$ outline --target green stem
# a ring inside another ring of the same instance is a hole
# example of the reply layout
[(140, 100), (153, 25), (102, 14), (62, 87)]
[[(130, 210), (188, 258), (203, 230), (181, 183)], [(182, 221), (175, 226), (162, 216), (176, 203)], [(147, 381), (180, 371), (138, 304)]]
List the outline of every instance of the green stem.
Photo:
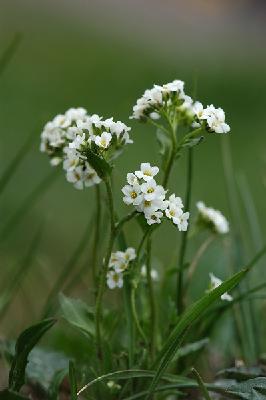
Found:
[(96, 202), (96, 210), (95, 227), (94, 242), (92, 252), (92, 274), (94, 285), (94, 287), (96, 287), (97, 277), (97, 269), (99, 248), (100, 234), (101, 213), (101, 199), (100, 186), (96, 184), (95, 188)]
[(156, 305), (155, 300), (153, 283), (151, 273), (151, 246), (152, 242), (151, 240), (151, 236), (149, 236), (147, 240), (147, 246), (146, 244), (147, 254), (147, 261), (146, 265), (147, 271), (147, 277), (148, 289), (150, 308), (150, 342), (151, 360), (153, 363), (155, 354), (156, 346)]
[(148, 342), (146, 336), (140, 324), (138, 317), (136, 308), (135, 295), (136, 287), (132, 287), (131, 290), (131, 305), (132, 315), (137, 329), (140, 335), (143, 339), (146, 345)]
[(191, 371), (195, 377), (198, 383), (199, 388), (201, 392), (201, 393), (205, 400), (211, 400), (211, 398), (205, 385), (200, 375), (196, 369), (194, 368), (192, 368)]
[[(184, 262), (186, 253), (187, 243), (189, 229), (188, 227), (187, 231), (183, 232), (181, 239), (180, 251), (179, 256), (178, 263), (177, 286), (177, 296), (176, 301), (177, 313), (180, 315), (183, 311), (184, 306), (183, 291), (183, 278)], [(185, 212), (189, 211), (190, 207), (191, 194), (192, 182), (193, 160), (193, 152), (191, 147), (188, 151), (188, 156), (187, 179), (187, 187), (185, 201)]]
[(116, 235), (115, 220), (113, 199), (112, 190), (110, 180), (106, 179), (105, 184), (107, 193), (109, 209), (110, 217), (110, 234), (108, 242), (107, 249), (103, 265), (100, 274), (99, 284), (96, 298), (95, 311), (96, 335), (96, 341), (97, 351), (99, 359), (102, 359), (103, 354), (102, 349), (101, 319), (102, 317), (102, 303), (105, 286), (107, 271), (108, 273), (108, 266), (111, 255), (112, 250)]
[(167, 164), (164, 176), (162, 185), (164, 186), (162, 187), (166, 187), (169, 179), (171, 170), (173, 166), (176, 154), (177, 148), (177, 144), (176, 131), (177, 127), (176, 123), (171, 123), (169, 122), (171, 129), (170, 131), (172, 140), (172, 144), (170, 156)]

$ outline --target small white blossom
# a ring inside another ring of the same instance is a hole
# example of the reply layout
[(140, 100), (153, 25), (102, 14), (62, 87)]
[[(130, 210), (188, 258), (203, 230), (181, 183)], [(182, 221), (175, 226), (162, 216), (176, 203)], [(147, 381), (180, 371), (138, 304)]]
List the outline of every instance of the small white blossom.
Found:
[(110, 133), (108, 132), (103, 132), (100, 136), (96, 136), (95, 141), (96, 145), (100, 147), (105, 148), (105, 149), (109, 147), (112, 137)]
[(71, 170), (67, 171), (66, 176), (68, 182), (73, 183), (75, 188), (80, 190), (83, 189), (83, 169), (80, 165), (73, 170)]
[(177, 225), (179, 224), (181, 215), (183, 214), (183, 212), (181, 208), (176, 206), (176, 205), (170, 203), (168, 207), (165, 211), (166, 216), (170, 219), (172, 219), (173, 223)]
[(125, 185), (122, 189), (122, 191), (125, 196), (123, 197), (123, 201), (128, 205), (132, 204), (133, 205), (137, 206), (140, 205), (143, 200), (143, 196), (141, 192), (141, 188), (139, 184), (135, 184), (133, 185)]
[(179, 231), (187, 231), (188, 227), (189, 214), (190, 216), (189, 212), (185, 212), (180, 215), (179, 220), (177, 224)]
[(161, 218), (163, 217), (163, 213), (160, 211), (154, 211), (154, 212), (150, 214), (148, 213), (145, 215), (148, 225), (159, 224), (161, 223)]
[[(211, 282), (211, 284), (210, 282), (211, 288), (210, 290), (212, 290), (220, 286), (223, 282), (223, 281), (218, 278), (212, 273), (209, 274)], [(232, 301), (233, 299), (233, 297), (226, 292), (221, 296), (222, 301), (223, 300), (228, 301)]]
[(144, 200), (151, 201), (157, 198), (163, 199), (165, 196), (165, 191), (163, 187), (159, 185), (157, 185), (156, 181), (153, 179), (152, 179), (147, 182), (143, 183), (141, 186), (141, 192), (142, 190)]
[(131, 248), (127, 248), (124, 252), (120, 251), (115, 251), (117, 252), (112, 253), (109, 261), (109, 269), (113, 270), (118, 273), (121, 273), (125, 271), (128, 267), (131, 261), (133, 261), (136, 257), (136, 253), (135, 249), (130, 247)]
[(123, 277), (122, 273), (117, 272), (112, 270), (109, 270), (107, 274), (107, 286), (111, 289), (118, 288), (122, 288), (123, 286)]
[(223, 216), (221, 212), (212, 208), (205, 206), (205, 204), (201, 201), (196, 204), (196, 205), (198, 209), (200, 218), (200, 221), (202, 221), (208, 225), (210, 224), (212, 229), (217, 233), (221, 234), (225, 234), (229, 232), (229, 223), (225, 217)]
[[(159, 275), (157, 271), (158, 270), (152, 269), (151, 270), (151, 277), (154, 282), (158, 282), (159, 280)], [(142, 265), (141, 270), (141, 275), (143, 278), (147, 278), (147, 267), (146, 265)]]
[(128, 173), (127, 176), (127, 181), (129, 185), (134, 185), (139, 183), (138, 179), (134, 173)]
[(159, 168), (156, 166), (153, 167), (149, 164), (151, 163), (141, 163), (140, 169), (139, 171), (135, 171), (135, 175), (140, 179), (144, 179), (146, 181), (153, 179), (153, 177), (157, 175), (159, 171)]

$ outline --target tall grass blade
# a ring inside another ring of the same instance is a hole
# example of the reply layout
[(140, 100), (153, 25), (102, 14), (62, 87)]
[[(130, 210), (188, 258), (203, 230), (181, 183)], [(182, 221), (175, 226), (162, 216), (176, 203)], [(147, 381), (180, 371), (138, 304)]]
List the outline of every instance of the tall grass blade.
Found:
[(69, 364), (69, 374), (70, 390), (71, 400), (77, 400), (77, 387), (76, 374), (75, 367), (73, 361), (70, 361)]
[(19, 33), (16, 33), (14, 37), (4, 52), (0, 58), (0, 76), (1, 76), (12, 58), (16, 51), (21, 41), (22, 37), (23, 36)]
[[(47, 297), (47, 300), (44, 306), (42, 314), (42, 319), (48, 316), (52, 308), (55, 301), (56, 297), (63, 287), (66, 281), (69, 277), (69, 275), (76, 265), (81, 257), (90, 239), (90, 234), (92, 227), (92, 220), (90, 220), (80, 240), (77, 245), (66, 264), (63, 268), (60, 274)], [(88, 263), (85, 264), (88, 266)]]
[(7, 185), (17, 170), (20, 164), (23, 159), (28, 153), (28, 151), (32, 145), (34, 141), (35, 137), (35, 131), (30, 134), (28, 138), (25, 142), (21, 147), (13, 159), (9, 164), (2, 175), (0, 179), (0, 195), (1, 195)]
[(17, 290), (22, 284), (25, 278), (27, 273), (32, 265), (33, 260), (39, 245), (43, 228), (43, 224), (34, 237), (30, 246), (25, 256), (25, 257), (19, 265), (17, 269), (14, 274), (14, 278), (6, 284), (6, 288), (3, 294), (0, 298), (0, 321), (2, 320), (6, 313), (10, 304), (12, 303), (13, 299), (16, 294)]
[(199, 387), (202, 395), (205, 400), (211, 400), (211, 398), (205, 385), (200, 375), (196, 369), (194, 368), (192, 368), (192, 373), (194, 374), (196, 381), (197, 379), (198, 385)]
[(28, 196), (21, 204), (15, 212), (10, 218), (2, 230), (0, 234), (0, 243), (7, 239), (14, 229), (19, 223), (28, 211), (33, 207), (36, 202), (51, 185), (54, 181), (58, 175), (59, 171), (53, 170), (50, 174), (43, 179), (40, 183)]

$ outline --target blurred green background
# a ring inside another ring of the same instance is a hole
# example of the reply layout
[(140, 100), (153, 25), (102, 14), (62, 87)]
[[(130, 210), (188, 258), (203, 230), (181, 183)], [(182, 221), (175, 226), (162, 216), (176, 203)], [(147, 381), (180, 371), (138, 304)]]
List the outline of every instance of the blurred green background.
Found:
[[(186, 81), (186, 92), (191, 95), (196, 91), (198, 99), (207, 105), (212, 103), (223, 108), (231, 128), (230, 139), (235, 174), (246, 179), (258, 214), (260, 239), (265, 235), (265, 184), (266, 180), (265, 133), (266, 86), (265, 3), (258, 1), (176, 1), (68, 0), (56, 1), (2, 0), (0, 16), (0, 51), (4, 51), (17, 31), (22, 34), (22, 41), (0, 79), (0, 173), (4, 172), (31, 132), (35, 135), (34, 143), (2, 195), (0, 201), (1, 262), (0, 287), (2, 291), (23, 259), (37, 231), (41, 228), (41, 239), (29, 272), (24, 274), (22, 283), (17, 289), (15, 298), (1, 323), (0, 335), (14, 334), (27, 324), (40, 317), (40, 311), (56, 278), (75, 249), (94, 210), (94, 191), (89, 189), (82, 192), (76, 190), (66, 181), (62, 170), (45, 192), (41, 194), (20, 219), (16, 214), (22, 204), (27, 204), (29, 195), (51, 171), (47, 158), (39, 152), (39, 136), (43, 125), (54, 116), (71, 107), (83, 106), (90, 112), (119, 119), (132, 126), (133, 145), (128, 147), (118, 161), (114, 180), (117, 209), (121, 215), (128, 211), (122, 202), (120, 190), (125, 181), (126, 172), (135, 170), (141, 161), (159, 163), (159, 155), (154, 131), (151, 127), (128, 120), (132, 107), (145, 89), (156, 83), (165, 83), (177, 78)], [(229, 216), (229, 212), (221, 153), (221, 137), (212, 135), (195, 150), (195, 167), (193, 193), (193, 201), (202, 200)], [(208, 270), (215, 270), (221, 278), (230, 274), (225, 240), (216, 243), (202, 261), (193, 297), (200, 295), (208, 286)], [(158, 236), (155, 252), (159, 269), (170, 263), (177, 251), (180, 238), (174, 229), (166, 225)], [(176, 166), (171, 178), (171, 190), (183, 196), (185, 191), (185, 156)], [(249, 227), (244, 225), (247, 242), (245, 262), (261, 244), (250, 239)], [(72, 292), (86, 294), (89, 278), (85, 272)], [(135, 225), (129, 236), (133, 247), (138, 241), (138, 231)], [(6, 234), (6, 228), (15, 214), (16, 227)], [(77, 264), (82, 266), (88, 257), (85, 251)], [(258, 273), (266, 275), (262, 267)]]

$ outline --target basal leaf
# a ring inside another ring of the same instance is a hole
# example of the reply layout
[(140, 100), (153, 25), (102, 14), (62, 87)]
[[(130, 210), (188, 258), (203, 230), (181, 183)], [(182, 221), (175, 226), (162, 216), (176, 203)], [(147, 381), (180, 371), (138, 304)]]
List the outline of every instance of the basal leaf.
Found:
[(232, 395), (234, 395), (241, 399), (250, 400), (265, 400), (266, 396), (266, 377), (258, 377), (256, 378), (247, 380), (247, 381), (242, 382), (231, 385), (227, 387), (227, 392)]
[(56, 321), (55, 319), (48, 319), (40, 322), (28, 328), (22, 332), (17, 340), (15, 348), (15, 355), (13, 361), (11, 365), (11, 369), (9, 375), (9, 389), (16, 391), (19, 391), (25, 381), (25, 372), (28, 361), (28, 357), (30, 352), (46, 331), (54, 325)]
[(186, 331), (192, 324), (196, 320), (202, 316), (209, 306), (215, 302), (225, 292), (229, 291), (239, 283), (246, 274), (247, 270), (245, 269), (236, 274), (223, 283), (218, 287), (210, 292), (206, 294), (199, 300), (190, 307), (188, 309), (183, 315), (180, 319), (177, 325), (171, 333), (169, 338), (165, 344), (157, 360), (157, 368), (155, 377), (154, 377), (149, 389), (149, 393), (146, 399), (150, 398), (160, 379), (163, 374), (167, 368), (169, 364), (175, 355), (178, 348), (180, 344), (180, 340)]
[(74, 299), (67, 297), (60, 293), (59, 298), (60, 305), (63, 313), (63, 317), (73, 326), (79, 330), (88, 337), (94, 336), (95, 332), (94, 317), (93, 312), (89, 308), (82, 300), (78, 299)]
[(0, 400), (27, 400), (29, 399), (25, 397), (20, 394), (7, 389), (5, 390), (0, 392)]

